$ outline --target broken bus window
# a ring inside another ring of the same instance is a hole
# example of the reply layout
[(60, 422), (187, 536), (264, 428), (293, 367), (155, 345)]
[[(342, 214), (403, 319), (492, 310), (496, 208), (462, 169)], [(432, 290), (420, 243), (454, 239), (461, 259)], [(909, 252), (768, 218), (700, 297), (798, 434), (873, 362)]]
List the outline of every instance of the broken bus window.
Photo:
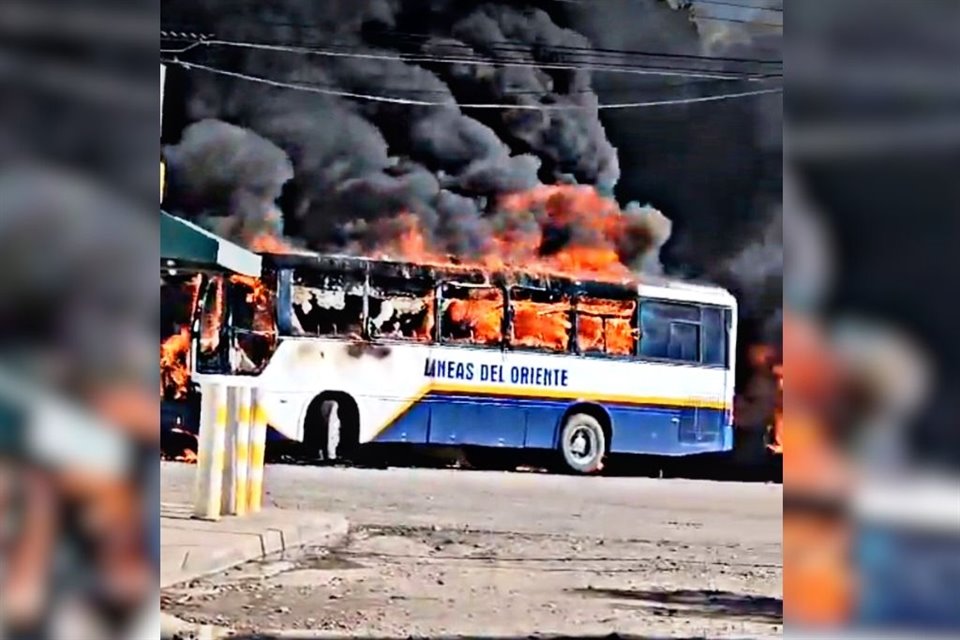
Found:
[(295, 333), (299, 335), (332, 336), (360, 336), (362, 332), (364, 301), (364, 276), (359, 273), (352, 273), (333, 275), (297, 271), (294, 276), (291, 294), (294, 313), (292, 319)]
[(571, 305), (569, 296), (559, 292), (537, 289), (526, 289), (517, 287), (511, 290), (510, 308), (511, 312), (511, 346), (517, 348), (539, 349), (555, 352), (566, 352), (569, 346), (571, 323), (570, 315)]
[(626, 356), (635, 354), (638, 331), (635, 326), (637, 304), (635, 300), (624, 300), (593, 298), (584, 298), (577, 300), (577, 324), (578, 346), (581, 353)]
[(277, 333), (274, 317), (275, 295), (262, 280), (241, 276), (233, 276), (230, 281), (229, 293), (230, 297), (231, 325), (234, 341), (231, 345), (231, 369), (232, 373), (255, 374), (262, 371), (276, 347), (277, 341)]
[(370, 337), (427, 342), (433, 339), (435, 299), (434, 290), (430, 282), (415, 278), (406, 278), (372, 275), (370, 280), (369, 299), (369, 317), (368, 324)]
[(489, 345), (499, 345), (502, 341), (502, 332), (504, 313), (504, 296), (502, 291), (496, 287), (448, 283), (441, 287), (442, 306), (441, 321), (441, 341), (445, 343)]

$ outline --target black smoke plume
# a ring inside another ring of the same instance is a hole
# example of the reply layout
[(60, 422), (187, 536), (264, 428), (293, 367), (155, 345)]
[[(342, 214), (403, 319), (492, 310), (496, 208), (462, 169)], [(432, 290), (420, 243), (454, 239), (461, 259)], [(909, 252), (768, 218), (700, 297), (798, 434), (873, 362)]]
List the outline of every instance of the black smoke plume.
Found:
[[(315, 92), (289, 90), (191, 70), (173, 81), (167, 111), (181, 115), (167, 131), (171, 186), (166, 206), (198, 218), (241, 241), (274, 223), (275, 199), (283, 212), (282, 231), (316, 249), (365, 250), (377, 241), (378, 220), (402, 213), (415, 215), (428, 243), (442, 251), (468, 257), (488, 252), (500, 195), (558, 182), (586, 183), (611, 196), (621, 175), (616, 151), (601, 123), (589, 71), (539, 67), (565, 61), (548, 51), (554, 46), (589, 50), (590, 42), (575, 30), (558, 26), (544, 9), (490, 4), (463, 9), (458, 3), (405, 1), (246, 3), (224, 10), (221, 2), (200, 2), (165, 2), (163, 22), (171, 30), (214, 34), (217, 39), (315, 49), (310, 53), (208, 45), (181, 54), (185, 60), (313, 88)], [(658, 220), (644, 233), (653, 249), (663, 246), (670, 228)], [(552, 109), (462, 109), (459, 104), (497, 103), (525, 107), (546, 105)], [(329, 95), (330, 91), (398, 98), (401, 104)], [(426, 36), (412, 40), (402, 37), (407, 28)], [(438, 62), (436, 58), (463, 58), (463, 65)], [(399, 59), (399, 55), (419, 57), (417, 62)], [(637, 263), (658, 263), (643, 255)], [(333, 50), (347, 56), (320, 55)], [(258, 225), (255, 211), (265, 216)]]
[[(672, 0), (596, 3), (519, 2), (479, 3), (444, 0), (362, 0), (353, 2), (166, 0), (163, 5), (164, 30), (213, 34), (218, 40), (298, 47), (299, 53), (205, 44), (178, 55), (184, 60), (313, 88), (313, 94), (195, 71), (171, 71), (164, 141), (188, 145), (183, 129), (191, 122), (215, 119), (251, 130), (283, 151), (294, 169), (278, 200), (284, 233), (315, 249), (368, 250), (379, 230), (393, 227), (377, 223), (403, 212), (415, 215), (428, 241), (442, 251), (468, 256), (487, 251), (490, 235), (505, 223), (497, 210), (498, 195), (560, 182), (587, 184), (622, 201), (645, 202), (669, 215), (632, 216), (639, 206), (625, 208), (638, 227), (622, 243), (651, 248), (629, 256), (633, 267), (656, 271), (660, 246), (666, 271), (687, 277), (720, 279), (742, 297), (763, 301), (746, 309), (759, 328), (778, 315), (776, 235), (768, 230), (780, 222), (780, 96), (632, 110), (599, 111), (598, 104), (695, 97), (758, 88), (743, 82), (607, 73), (583, 69), (590, 63), (750, 72), (769, 68), (728, 59), (779, 59), (780, 35), (748, 24), (697, 19), (697, 4)], [(169, 197), (169, 207), (190, 211), (228, 206), (235, 201), (221, 193), (207, 203), (181, 203), (179, 190)], [(399, 104), (326, 95), (332, 91), (440, 104)], [(466, 108), (460, 105), (487, 103), (552, 107), (547, 110)], [(750, 255), (773, 256), (763, 278), (750, 273)], [(203, 164), (180, 164), (171, 169), (175, 183), (182, 172), (207, 171)], [(269, 170), (254, 184), (275, 186), (284, 173)], [(237, 172), (235, 189), (246, 203), (245, 172)], [(643, 56), (639, 52), (701, 57), (671, 58)], [(275, 192), (257, 187), (260, 204)], [(272, 149), (267, 167), (283, 166)], [(203, 176), (185, 180), (206, 184)]]

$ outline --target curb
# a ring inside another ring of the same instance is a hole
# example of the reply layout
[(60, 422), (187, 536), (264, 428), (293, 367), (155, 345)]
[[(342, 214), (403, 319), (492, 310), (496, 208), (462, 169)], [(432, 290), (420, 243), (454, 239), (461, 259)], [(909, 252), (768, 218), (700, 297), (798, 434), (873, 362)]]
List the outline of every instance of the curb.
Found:
[(224, 571), (240, 564), (265, 558), (307, 545), (335, 546), (343, 541), (349, 533), (349, 523), (345, 517), (338, 515), (265, 510), (259, 514), (230, 521), (211, 523), (195, 521), (180, 525), (175, 518), (163, 523), (161, 528), (171, 535), (202, 537), (206, 531), (224, 538), (224, 544), (214, 549), (186, 545), (178, 551), (176, 545), (164, 549), (164, 554), (179, 554), (169, 559), (161, 573), (160, 588), (166, 588)]

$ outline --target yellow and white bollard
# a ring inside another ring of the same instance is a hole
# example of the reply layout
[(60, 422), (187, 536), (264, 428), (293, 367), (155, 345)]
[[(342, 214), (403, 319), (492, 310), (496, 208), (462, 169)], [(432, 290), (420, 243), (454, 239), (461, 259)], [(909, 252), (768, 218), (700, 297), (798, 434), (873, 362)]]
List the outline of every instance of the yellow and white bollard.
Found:
[(228, 421), (226, 441), (227, 453), (224, 475), (222, 513), (229, 515), (244, 515), (247, 511), (250, 421), (251, 411), (251, 389), (247, 386), (230, 386), (228, 393)]
[(267, 426), (266, 416), (262, 403), (261, 393), (259, 389), (254, 389), (252, 395), (252, 418), (250, 422), (249, 441), (249, 456), (247, 504), (249, 512), (260, 512), (262, 505), (264, 468)]
[(227, 389), (223, 384), (207, 384), (202, 387), (201, 416), (199, 433), (197, 477), (195, 495), (194, 516), (201, 519), (216, 520), (220, 517), (226, 447), (226, 437), (228, 414)]
[(249, 505), (250, 438), (252, 427), (252, 389), (248, 387), (237, 388), (237, 403), (235, 448), (237, 465), (235, 481), (236, 493), (236, 500), (235, 511), (236, 515), (243, 515), (248, 511)]
[(250, 437), (251, 391), (249, 386), (230, 388), (230, 415), (227, 430), (227, 464), (224, 477), (223, 512), (230, 515), (242, 516), (247, 513), (249, 492), (248, 477), (250, 466)]

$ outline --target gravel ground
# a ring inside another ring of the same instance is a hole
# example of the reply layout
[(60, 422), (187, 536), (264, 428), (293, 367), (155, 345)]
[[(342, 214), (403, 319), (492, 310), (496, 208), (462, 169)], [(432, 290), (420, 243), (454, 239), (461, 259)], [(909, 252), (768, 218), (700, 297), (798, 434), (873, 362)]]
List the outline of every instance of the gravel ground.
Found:
[[(188, 620), (231, 627), (243, 631), (314, 629), (310, 637), (478, 636), (548, 634), (603, 635), (613, 633), (668, 637), (776, 637), (782, 632), (781, 493), (779, 485), (616, 477), (580, 478), (539, 474), (413, 469), (379, 470), (272, 466), (267, 473), (268, 500), (277, 507), (344, 512), (354, 527), (349, 541), (338, 549), (307, 548), (291, 556), (252, 564), (163, 593), (163, 610)], [(164, 501), (181, 500), (189, 491), (192, 467), (164, 463)]]

